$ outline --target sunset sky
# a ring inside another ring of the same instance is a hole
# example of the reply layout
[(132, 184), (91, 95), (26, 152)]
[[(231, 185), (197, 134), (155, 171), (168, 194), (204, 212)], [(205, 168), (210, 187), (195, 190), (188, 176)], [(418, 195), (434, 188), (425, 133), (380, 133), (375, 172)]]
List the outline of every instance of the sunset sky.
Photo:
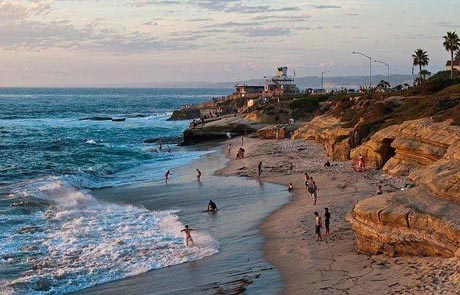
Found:
[[(320, 75), (321, 71), (330, 70), (332, 76), (368, 75), (368, 60), (350, 52), (360, 51), (391, 64), (392, 73), (411, 74), (411, 54), (418, 47), (428, 51), (431, 60), (428, 70), (435, 72), (442, 68), (450, 55), (442, 48), (442, 36), (448, 31), (460, 31), (460, 0), (444, 1), (410, 0), (406, 1), (384, 0), (355, 1), (347, 0), (326, 1), (216, 0), (78, 0), (0, 1), (0, 86), (90, 86), (153, 82), (208, 81), (235, 81), (240, 79), (257, 78), (272, 74), (279, 64), (296, 70), (297, 76)], [(376, 64), (374, 74), (386, 74), (386, 67)]]

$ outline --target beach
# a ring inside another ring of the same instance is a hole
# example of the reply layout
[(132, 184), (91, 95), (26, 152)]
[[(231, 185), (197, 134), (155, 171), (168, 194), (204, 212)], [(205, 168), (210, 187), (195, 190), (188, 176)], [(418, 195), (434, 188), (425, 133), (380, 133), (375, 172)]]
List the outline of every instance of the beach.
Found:
[[(132, 186), (105, 189), (92, 192), (96, 199), (111, 203), (139, 206), (153, 211), (174, 210), (182, 224), (189, 224), (191, 228), (197, 228), (199, 234), (205, 233), (219, 244), (217, 253), (194, 261), (157, 269), (83, 290), (75, 294), (239, 294), (245, 292), (252, 294), (262, 294), (279, 293), (282, 285), (279, 275), (272, 265), (264, 260), (261, 252), (263, 240), (259, 226), (263, 219), (288, 201), (288, 194), (283, 186), (267, 183), (263, 183), (244, 177), (230, 177), (212, 176), (215, 170), (223, 168), (227, 161), (219, 145), (207, 144), (193, 147), (195, 151), (214, 150), (186, 166), (172, 170), (172, 176), (168, 186), (161, 182), (144, 183)], [(215, 213), (203, 212), (210, 198), (217, 204), (219, 210)], [(196, 169), (199, 167), (203, 174), (201, 184), (196, 181)], [(198, 234), (191, 232), (194, 238)]]
[[(344, 218), (357, 201), (375, 195), (378, 183), (382, 185), (384, 193), (398, 190), (406, 184), (404, 178), (393, 178), (386, 176), (379, 170), (371, 170), (361, 173), (353, 172), (350, 161), (340, 162), (333, 162), (331, 167), (322, 167), (327, 159), (322, 147), (311, 141), (271, 140), (263, 140), (255, 138), (244, 138), (246, 158), (242, 160), (231, 160), (226, 167), (218, 172), (219, 175), (246, 175), (256, 178), (258, 162), (263, 161), (263, 173), (259, 180), (285, 185), (293, 182), (294, 192), (289, 202), (266, 218), (261, 226), (265, 239), (263, 250), (265, 259), (277, 268), (284, 283), (281, 294), (393, 294), (436, 293), (455, 294), (459, 279), (456, 258), (449, 259), (432, 257), (397, 257), (393, 258), (382, 255), (360, 255), (355, 250), (355, 238), (351, 226)], [(331, 235), (324, 241), (318, 243), (315, 239), (313, 212), (317, 211), (324, 218), (324, 207), (328, 207), (331, 213)], [(313, 176), (318, 187), (318, 201), (316, 206), (305, 191), (304, 180), (304, 172)], [(238, 146), (242, 140), (238, 138), (231, 141), (234, 146)], [(293, 162), (293, 171), (289, 171), (289, 162)]]

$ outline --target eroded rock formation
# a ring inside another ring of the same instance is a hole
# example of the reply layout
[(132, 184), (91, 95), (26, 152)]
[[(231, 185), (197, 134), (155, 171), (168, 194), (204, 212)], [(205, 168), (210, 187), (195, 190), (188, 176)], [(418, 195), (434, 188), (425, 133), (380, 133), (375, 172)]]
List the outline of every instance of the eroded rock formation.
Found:
[[(357, 203), (347, 217), (356, 234), (358, 251), (371, 254), (384, 253), (391, 256), (400, 255), (441, 256), (447, 257), (460, 256), (460, 126), (451, 126), (449, 121), (437, 123), (428, 118), (418, 120), (408, 121), (400, 125), (384, 129), (372, 137), (370, 141), (351, 152), (353, 157), (360, 153), (369, 158), (368, 162), (374, 163), (376, 167), (381, 167), (390, 174), (397, 175), (405, 175), (417, 186), (409, 189), (367, 199)], [(388, 149), (388, 140), (394, 139), (390, 144), (395, 154), (384, 164), (384, 158), (388, 155), (381, 151)]]
[(323, 145), (328, 156), (335, 160), (348, 160), (350, 155), (350, 139), (353, 134), (353, 128), (343, 128), (343, 122), (336, 118), (329, 116), (316, 116), (314, 119), (297, 130), (292, 133), (291, 138), (296, 139), (314, 140)]
[(286, 131), (286, 127), (273, 125), (275, 126), (270, 126), (259, 129), (257, 132), (258, 137), (264, 139), (283, 139), (285, 138), (287, 133)]

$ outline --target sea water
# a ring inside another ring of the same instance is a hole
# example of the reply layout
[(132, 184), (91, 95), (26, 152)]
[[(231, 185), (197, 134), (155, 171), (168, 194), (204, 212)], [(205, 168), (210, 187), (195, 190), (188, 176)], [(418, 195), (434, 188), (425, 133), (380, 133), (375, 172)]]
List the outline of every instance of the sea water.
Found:
[[(205, 231), (194, 236), (197, 247), (185, 249), (180, 231), (182, 225), (175, 210), (154, 211), (137, 206), (108, 203), (94, 198), (89, 190), (139, 183), (147, 181), (161, 182), (165, 170), (183, 166), (207, 152), (181, 148), (175, 143), (188, 121), (166, 121), (171, 112), (185, 104), (194, 104), (228, 93), (227, 89), (34, 89), (0, 89), (0, 294), (61, 294), (156, 269), (202, 258), (219, 252), (219, 243)], [(144, 143), (148, 138), (164, 144), (161, 152), (157, 146)], [(125, 118), (125, 121), (99, 120), (102, 118)], [(166, 151), (168, 145), (172, 152)]]

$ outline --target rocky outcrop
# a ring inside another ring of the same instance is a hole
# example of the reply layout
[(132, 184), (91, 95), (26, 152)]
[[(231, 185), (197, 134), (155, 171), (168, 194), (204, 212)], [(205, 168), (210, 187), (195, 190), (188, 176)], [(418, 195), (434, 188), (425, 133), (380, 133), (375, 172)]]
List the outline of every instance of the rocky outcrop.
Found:
[(343, 123), (337, 118), (329, 116), (316, 116), (314, 119), (297, 130), (291, 135), (291, 139), (295, 139), (314, 140), (323, 145), (328, 156), (335, 160), (348, 160), (349, 158), (351, 149), (350, 144), (350, 138), (353, 133), (354, 128), (346, 128), (342, 127)]
[(393, 256), (400, 255), (439, 256), (447, 257), (460, 256), (460, 127), (451, 125), (447, 122), (434, 122), (429, 118), (412, 121), (408, 121), (400, 125), (385, 129), (374, 135), (369, 142), (354, 150), (352, 156), (359, 152), (375, 160), (376, 165), (382, 165), (384, 156), (385, 140), (393, 140), (390, 145), (394, 150), (395, 155), (383, 166), (384, 170), (394, 175), (406, 175), (417, 187), (381, 196), (374, 197), (358, 202), (346, 218), (351, 223), (356, 235), (358, 251), (370, 254), (382, 253)]
[(382, 168), (389, 159), (395, 155), (395, 149), (391, 145), (395, 138), (396, 131), (399, 127), (399, 125), (394, 125), (383, 129), (371, 136), (370, 140), (366, 142), (360, 146), (351, 150), (350, 158), (355, 160), (359, 159), (360, 153), (366, 161), (367, 168)]
[(201, 111), (197, 108), (181, 108), (183, 109), (173, 111), (173, 113), (170, 118), (166, 119), (169, 121), (181, 120), (185, 120), (196, 119), (201, 117)]
[(383, 168), (386, 173), (395, 176), (407, 176), (412, 172), (423, 168), (441, 159), (446, 153), (448, 148), (454, 143), (460, 139), (460, 127), (450, 125), (449, 121), (441, 122), (434, 122), (429, 118), (426, 118), (417, 120), (407, 121), (400, 125), (391, 126), (381, 130), (372, 136), (369, 141), (351, 151), (351, 159), (358, 159), (361, 153), (366, 160), (367, 167)]
[(259, 129), (257, 132), (258, 137), (264, 139), (283, 139), (287, 136), (286, 127), (273, 125), (275, 126), (270, 126)]
[(239, 122), (231, 122), (233, 123), (221, 124), (210, 124), (203, 127), (197, 128), (190, 128), (186, 129), (183, 133), (183, 138), (182, 145), (190, 145), (211, 140), (218, 140), (227, 138), (228, 132), (233, 137), (247, 134), (255, 132), (258, 129), (254, 126), (253, 126)]
[(358, 203), (347, 216), (347, 220), (351, 223), (356, 236), (357, 244), (357, 250), (362, 253), (371, 254), (385, 254), (391, 256), (402, 256), (407, 255), (452, 257), (460, 254), (460, 205), (445, 199), (438, 198), (423, 186), (414, 188), (385, 195), (369, 198)]

